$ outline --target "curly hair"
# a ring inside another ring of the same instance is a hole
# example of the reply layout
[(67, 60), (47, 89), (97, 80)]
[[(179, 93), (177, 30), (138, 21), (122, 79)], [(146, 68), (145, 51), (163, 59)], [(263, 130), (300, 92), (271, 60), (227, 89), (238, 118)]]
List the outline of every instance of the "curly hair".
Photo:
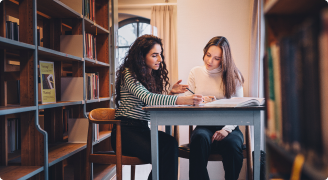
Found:
[[(167, 93), (170, 85), (169, 83), (168, 72), (164, 59), (163, 53), (163, 49), (162, 40), (156, 36), (150, 35), (143, 35), (136, 39), (134, 43), (130, 47), (125, 58), (119, 68), (116, 72), (116, 94), (115, 103), (119, 108), (119, 103), (121, 96), (120, 92), (121, 84), (125, 82), (123, 80), (125, 73), (125, 68), (129, 69), (130, 74), (135, 80), (135, 82), (138, 81), (148, 90), (153, 93)], [(146, 56), (149, 52), (156, 44), (160, 44), (162, 52), (161, 53), (162, 62), (161, 62), (158, 70), (152, 70), (151, 74), (150, 74), (145, 61)]]
[(228, 41), (225, 37), (221, 36), (216, 36), (211, 39), (206, 45), (203, 50), (204, 53), (203, 60), (208, 50), (211, 46), (215, 46), (220, 47), (223, 53), (222, 56), (222, 61), (221, 63), (223, 72), (222, 79), (223, 84), (224, 88), (224, 96), (227, 98), (231, 98), (231, 97), (236, 91), (238, 85), (242, 86), (244, 82), (244, 80), (243, 76), (239, 70), (236, 66), (232, 57), (231, 52), (230, 46)]

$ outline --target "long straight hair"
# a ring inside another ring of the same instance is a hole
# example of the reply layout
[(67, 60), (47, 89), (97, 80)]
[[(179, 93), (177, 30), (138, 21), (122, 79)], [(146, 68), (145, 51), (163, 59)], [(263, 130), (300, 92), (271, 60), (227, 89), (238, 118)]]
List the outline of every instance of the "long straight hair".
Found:
[(222, 80), (223, 84), (224, 96), (227, 98), (231, 98), (232, 95), (236, 93), (236, 90), (238, 86), (242, 86), (244, 82), (244, 80), (243, 76), (235, 64), (232, 57), (231, 52), (230, 46), (228, 41), (225, 37), (221, 36), (216, 36), (211, 39), (206, 45), (203, 50), (204, 52), (203, 60), (208, 50), (211, 46), (215, 46), (220, 47), (223, 53), (222, 54), (221, 67), (222, 65)]

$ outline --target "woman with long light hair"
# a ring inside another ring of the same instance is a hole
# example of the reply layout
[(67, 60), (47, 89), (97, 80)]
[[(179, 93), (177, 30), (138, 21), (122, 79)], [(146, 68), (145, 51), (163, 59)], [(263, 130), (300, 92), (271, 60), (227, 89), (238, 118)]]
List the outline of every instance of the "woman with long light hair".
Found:
[[(236, 66), (232, 58), (230, 46), (227, 39), (221, 35), (213, 38), (204, 46), (203, 66), (198, 66), (192, 69), (188, 78), (188, 84), (191, 91), (203, 95), (206, 102), (218, 99), (236, 97), (243, 97), (243, 87), (242, 87), (244, 80), (242, 75)], [(224, 126), (197, 126), (191, 136), (189, 166), (189, 180), (209, 180), (209, 176), (207, 170), (208, 157), (212, 151), (217, 151), (223, 156), (223, 164), (225, 172), (225, 180), (237, 180), (242, 166), (243, 156), (242, 152), (243, 136), (237, 125), (226, 125)], [(184, 94), (191, 95), (188, 91)]]

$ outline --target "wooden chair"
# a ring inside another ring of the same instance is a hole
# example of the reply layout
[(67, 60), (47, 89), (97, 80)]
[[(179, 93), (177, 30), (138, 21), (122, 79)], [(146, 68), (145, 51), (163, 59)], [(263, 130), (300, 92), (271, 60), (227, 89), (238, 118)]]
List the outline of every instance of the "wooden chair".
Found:
[[(134, 180), (135, 176), (135, 165), (148, 164), (136, 157), (126, 156), (122, 155), (121, 136), (121, 120), (115, 120), (114, 117), (115, 113), (115, 109), (109, 108), (101, 108), (92, 110), (89, 114), (89, 125), (87, 143), (86, 171), (86, 176), (87, 180), (91, 179), (90, 178), (90, 171), (91, 163), (108, 164), (116, 164), (116, 174), (117, 180), (122, 180), (122, 165), (131, 165), (131, 179)], [(92, 153), (92, 146), (93, 124), (116, 124), (116, 154), (114, 151), (98, 152)]]
[[(252, 180), (253, 178), (253, 164), (252, 160), (251, 143), (250, 130), (250, 126), (245, 126), (245, 134), (246, 144), (243, 145), (243, 157), (247, 159), (247, 172), (248, 180)], [(189, 145), (189, 144), (184, 144), (179, 147), (179, 157), (187, 159), (189, 159), (190, 150)], [(220, 154), (216, 153), (211, 153), (208, 159), (210, 161), (222, 161), (222, 157)], [(190, 143), (191, 135), (193, 130), (193, 126), (189, 126), (189, 143)], [(173, 133), (176, 134), (176, 125), (174, 128), (175, 132)]]

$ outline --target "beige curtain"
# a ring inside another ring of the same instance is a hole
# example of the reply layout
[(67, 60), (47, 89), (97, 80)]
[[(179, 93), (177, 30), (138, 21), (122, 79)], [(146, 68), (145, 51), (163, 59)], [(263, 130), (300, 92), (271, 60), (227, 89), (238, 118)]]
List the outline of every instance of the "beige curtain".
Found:
[(170, 80), (170, 84), (171, 86), (178, 81), (178, 73), (177, 46), (177, 22), (177, 15), (176, 11), (177, 9), (176, 5), (163, 5), (161, 6), (153, 6), (151, 12), (151, 18), (150, 23), (152, 27), (152, 31), (153, 35), (156, 35), (163, 40), (163, 44), (164, 54), (165, 60), (169, 74), (168, 75)]
[[(264, 97), (264, 88), (263, 67), (264, 45), (264, 25), (263, 6), (263, 2), (260, 0), (254, 0), (251, 10), (251, 38), (250, 40), (251, 44), (250, 48), (249, 79), (249, 96), (254, 97)], [(265, 149), (264, 140), (264, 115), (265, 114), (261, 113), (261, 119), (262, 123), (261, 132), (261, 149), (263, 150)], [(254, 145), (253, 138), (253, 127), (251, 127), (251, 133), (252, 145)]]
[[(169, 81), (171, 86), (178, 81), (178, 71), (177, 48), (177, 9), (176, 5), (162, 5), (160, 6), (153, 6), (151, 12), (151, 18), (150, 23), (152, 28), (152, 34), (157, 36), (162, 39), (164, 56), (166, 65), (167, 65)], [(172, 132), (179, 143), (179, 136), (178, 128), (172, 128)], [(164, 126), (159, 126), (159, 130), (164, 131)]]

